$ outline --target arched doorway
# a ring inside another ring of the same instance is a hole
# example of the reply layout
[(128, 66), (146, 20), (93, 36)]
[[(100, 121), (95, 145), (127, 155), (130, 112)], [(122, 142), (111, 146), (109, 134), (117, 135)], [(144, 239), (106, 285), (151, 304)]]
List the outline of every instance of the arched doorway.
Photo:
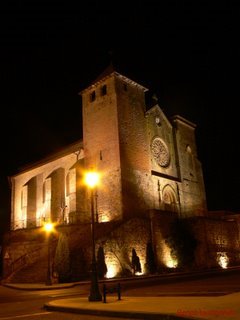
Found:
[(178, 212), (178, 204), (176, 195), (173, 189), (170, 185), (166, 185), (163, 189), (162, 194), (162, 199), (164, 207), (164, 210), (167, 211), (174, 212)]

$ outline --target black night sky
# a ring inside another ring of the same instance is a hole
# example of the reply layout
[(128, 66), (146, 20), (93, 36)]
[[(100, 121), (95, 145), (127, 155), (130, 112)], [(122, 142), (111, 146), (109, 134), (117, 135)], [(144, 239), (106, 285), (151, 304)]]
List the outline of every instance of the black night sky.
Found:
[(82, 1), (20, 1), (1, 3), (0, 18), (1, 143), (0, 205), (1, 225), (2, 229), (10, 212), (8, 177), (16, 172), (23, 165), (39, 159), (81, 138), (81, 102), (78, 92), (84, 88), (102, 72), (112, 60), (121, 73), (146, 86), (158, 95), (160, 105), (167, 116), (178, 114), (197, 124), (196, 135), (199, 159), (202, 163), (209, 209), (240, 211), (239, 196), (240, 192), (239, 129), (238, 117), (239, 99), (239, 73), (240, 45), (239, 38), (240, 8), (239, 1), (212, 2), (208, 1), (163, 1), (159, 0), (133, 1)]

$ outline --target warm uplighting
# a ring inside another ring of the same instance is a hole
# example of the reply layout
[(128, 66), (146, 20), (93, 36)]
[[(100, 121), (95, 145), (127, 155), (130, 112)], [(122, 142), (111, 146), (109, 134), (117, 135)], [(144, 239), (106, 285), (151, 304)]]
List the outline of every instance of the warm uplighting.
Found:
[(85, 182), (88, 186), (89, 188), (93, 188), (97, 186), (99, 182), (99, 174), (95, 172), (87, 172), (85, 175)]
[(177, 259), (172, 257), (170, 248), (169, 247), (166, 243), (163, 243), (163, 257), (164, 265), (165, 263), (166, 267), (171, 268), (176, 268), (178, 264), (178, 263)]
[(115, 265), (111, 265), (107, 266), (107, 271), (106, 278), (114, 278), (116, 276), (117, 272)]
[(176, 268), (178, 264), (176, 260), (172, 258), (169, 258), (169, 260), (167, 260), (166, 265), (168, 268)]
[(99, 212), (99, 222), (103, 223), (106, 222), (110, 221), (110, 213), (103, 212), (105, 213)]
[(119, 262), (116, 257), (112, 252), (106, 252), (105, 261), (105, 262), (107, 266), (107, 271), (106, 278), (112, 278), (116, 277), (120, 270)]
[(229, 261), (229, 259), (226, 253), (224, 252), (220, 253), (218, 253), (218, 255), (217, 259), (218, 263), (223, 269), (227, 269)]

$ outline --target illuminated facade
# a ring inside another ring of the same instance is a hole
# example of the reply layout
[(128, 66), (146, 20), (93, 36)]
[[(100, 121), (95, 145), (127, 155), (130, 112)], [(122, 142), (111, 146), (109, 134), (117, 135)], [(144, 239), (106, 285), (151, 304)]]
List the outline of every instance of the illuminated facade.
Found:
[(88, 219), (84, 190), (81, 190), (81, 170), (93, 168), (102, 174), (102, 182), (98, 195), (98, 204), (99, 222), (134, 217), (145, 216), (148, 211), (153, 209), (174, 212), (183, 217), (204, 215), (206, 208), (205, 193), (201, 165), (198, 159), (194, 133), (195, 125), (180, 116), (175, 117), (169, 121), (163, 113), (156, 100), (150, 101), (153, 105), (149, 108), (145, 102), (146, 88), (116, 72), (112, 71), (100, 78), (90, 86), (81, 92), (83, 104), (83, 141), (71, 146), (65, 150), (65, 155), (58, 154), (54, 157), (27, 169), (11, 178), (12, 184), (12, 229), (23, 228), (30, 226), (40, 226), (42, 221), (50, 218), (54, 221), (61, 220), (64, 210), (64, 218), (67, 223), (74, 219), (82, 222)]
[[(91, 169), (97, 170), (101, 176), (101, 183), (98, 187), (95, 205), (99, 230), (97, 238), (98, 245), (104, 245), (109, 278), (129, 264), (123, 255), (130, 257), (132, 248), (136, 249), (143, 267), (146, 256), (145, 249), (147, 242), (152, 241), (159, 265), (174, 267), (178, 264), (170, 256), (170, 251), (164, 242), (164, 225), (170, 223), (175, 218), (205, 218), (207, 211), (204, 184), (201, 164), (198, 159), (195, 138), (195, 124), (179, 116), (168, 119), (154, 97), (146, 104), (147, 88), (109, 68), (81, 93), (83, 118), (83, 140), (70, 145), (63, 150), (25, 169), (11, 177), (12, 197), (11, 232), (24, 230), (26, 237), (26, 232), (40, 227), (48, 220), (56, 222), (61, 230), (68, 233), (69, 243), (73, 246), (77, 241), (78, 233), (82, 235), (88, 229), (90, 221), (89, 198), (88, 192), (82, 178), (85, 171)], [(29, 251), (30, 246), (26, 245), (24, 250), (20, 250), (21, 243), (15, 243), (15, 250), (10, 244), (7, 249), (13, 261)], [(75, 233), (66, 232), (74, 227)], [(87, 253), (84, 259), (88, 261)], [(126, 249), (123, 254), (122, 248)], [(17, 254), (16, 247), (19, 246)]]

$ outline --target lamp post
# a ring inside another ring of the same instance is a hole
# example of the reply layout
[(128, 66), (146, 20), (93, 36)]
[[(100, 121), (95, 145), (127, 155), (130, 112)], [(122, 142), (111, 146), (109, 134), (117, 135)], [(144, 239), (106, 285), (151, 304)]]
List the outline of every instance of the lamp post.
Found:
[(52, 265), (51, 248), (51, 236), (54, 229), (54, 227), (52, 223), (46, 223), (44, 226), (44, 230), (46, 231), (47, 235), (48, 246), (47, 259), (47, 274), (46, 285), (52, 285)]
[(92, 249), (92, 253), (91, 272), (91, 285), (90, 290), (89, 301), (102, 301), (102, 296), (99, 290), (98, 282), (97, 267), (95, 252), (95, 228), (94, 207), (94, 190), (97, 185), (99, 181), (99, 175), (95, 172), (88, 172), (85, 177), (85, 181), (90, 190), (91, 194), (91, 224)]

